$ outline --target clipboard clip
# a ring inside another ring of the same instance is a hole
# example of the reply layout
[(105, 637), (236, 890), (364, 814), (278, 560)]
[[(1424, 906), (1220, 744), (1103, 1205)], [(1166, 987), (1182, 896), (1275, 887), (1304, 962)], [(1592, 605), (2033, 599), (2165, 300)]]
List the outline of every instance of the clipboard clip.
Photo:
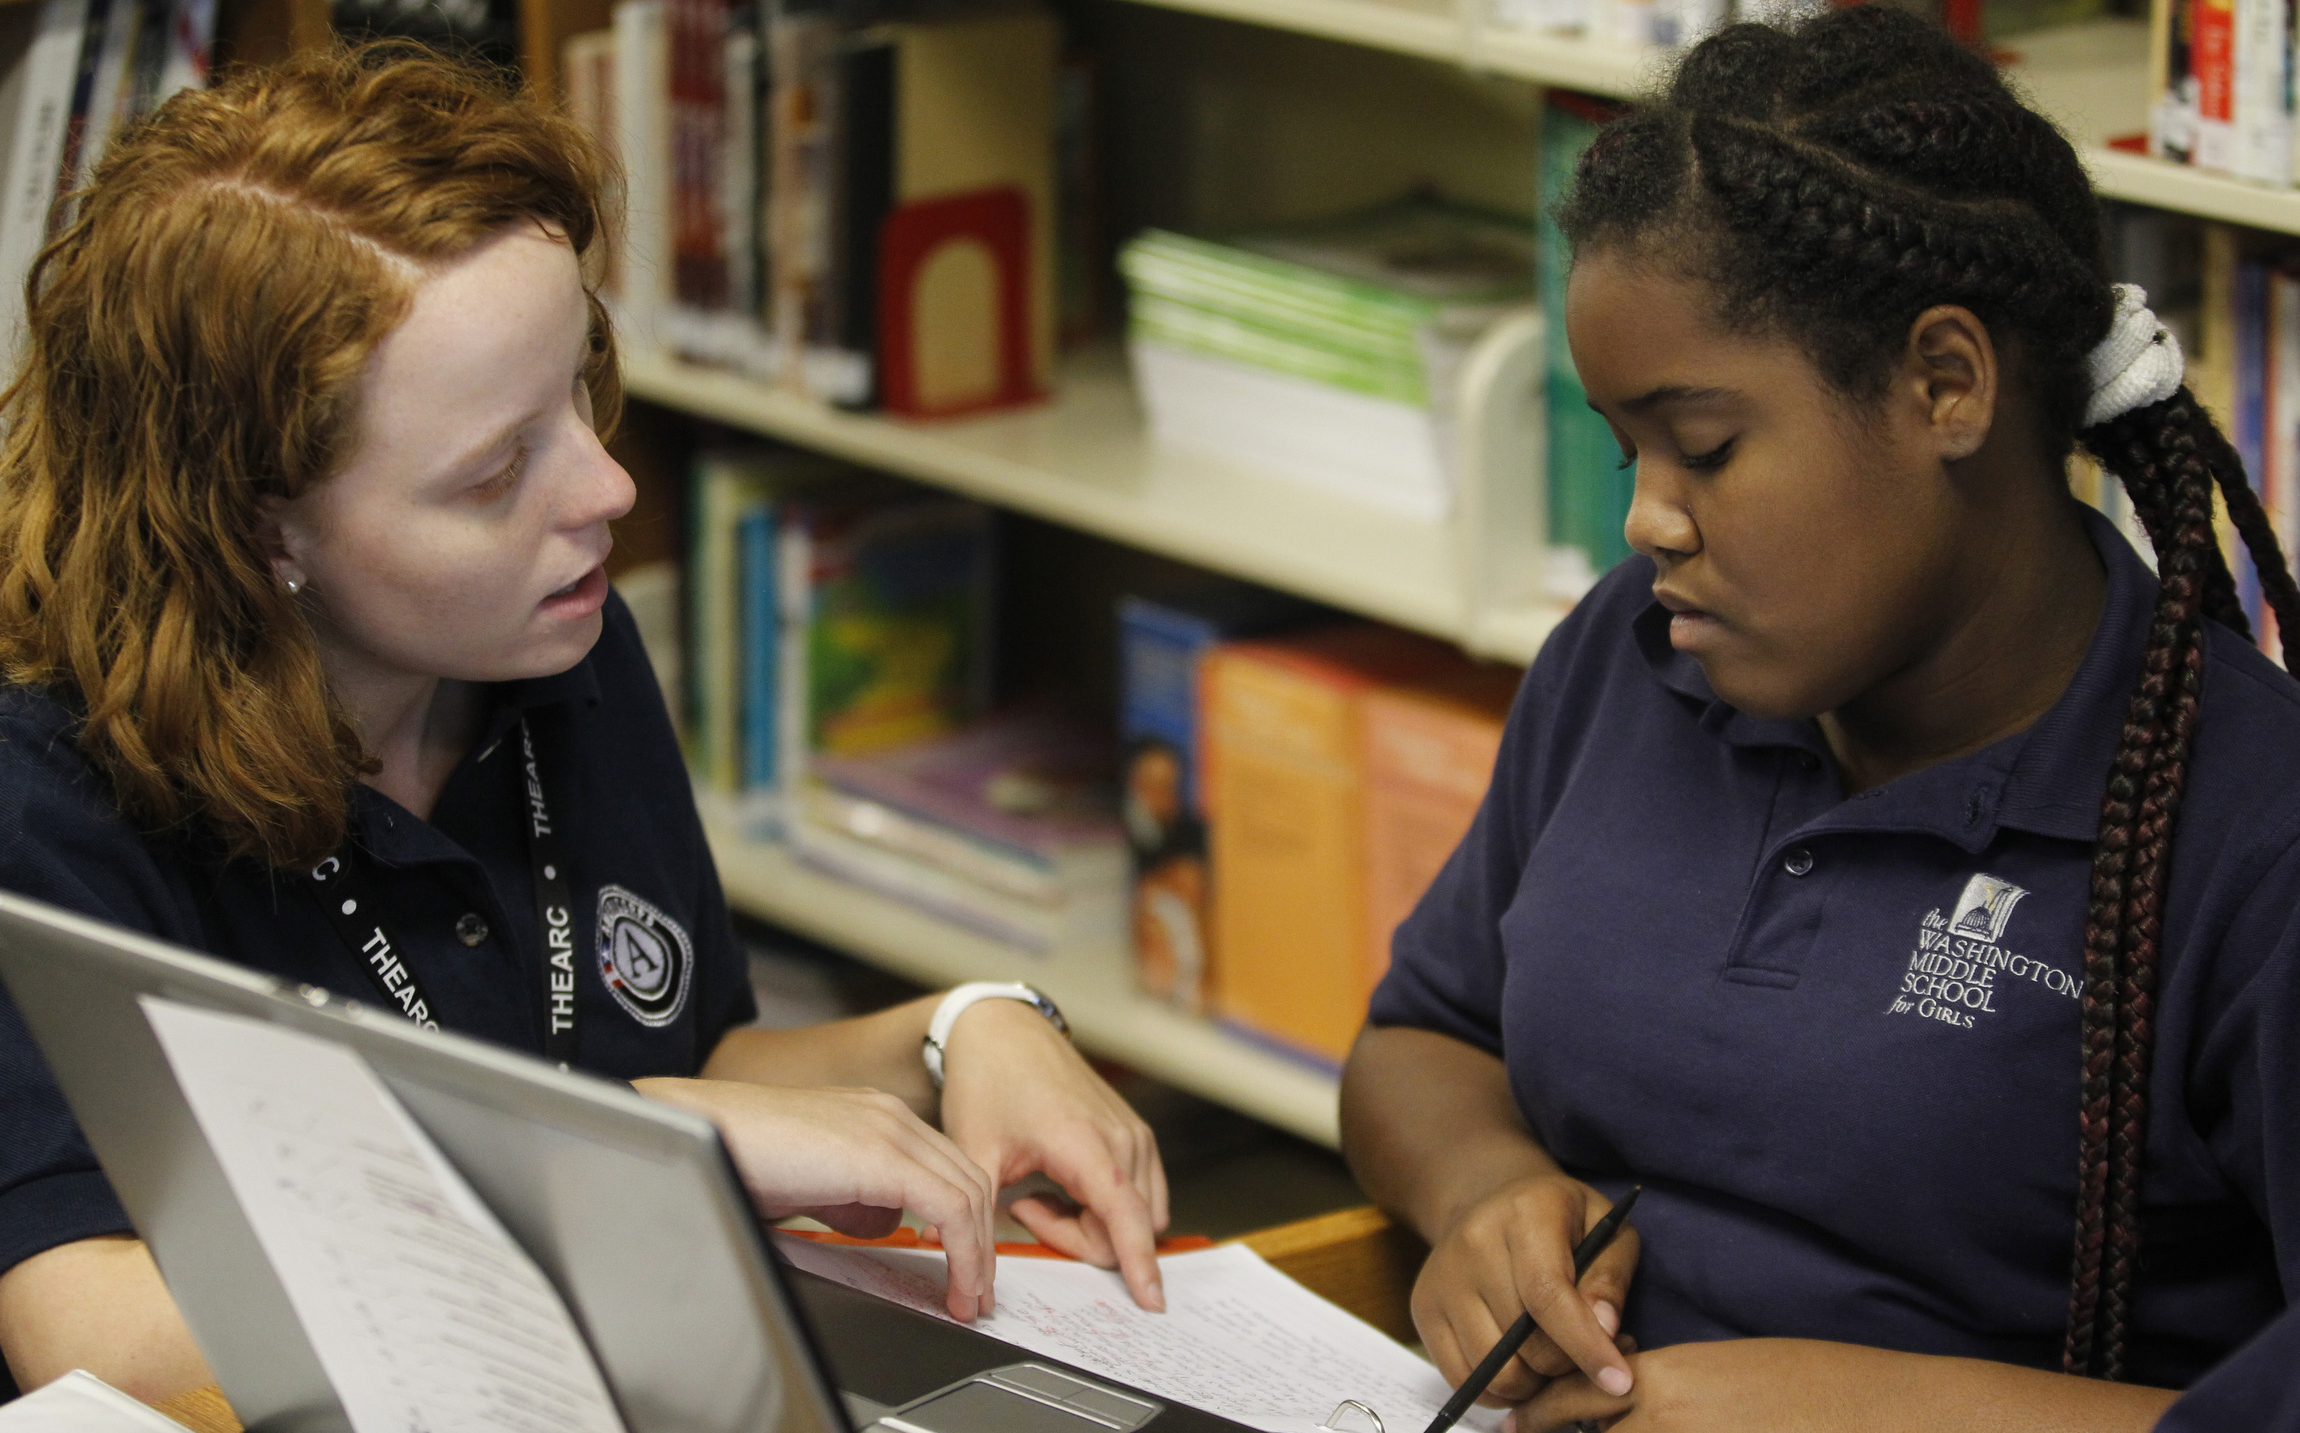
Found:
[(1362, 1427), (1344, 1425), (1344, 1418), (1353, 1411), (1362, 1416), (1364, 1422), (1371, 1424), (1371, 1433), (1387, 1433), (1382, 1420), (1377, 1412), (1364, 1403), (1354, 1399), (1346, 1399), (1337, 1405), (1325, 1421), (1316, 1426), (1319, 1433), (1366, 1433)]

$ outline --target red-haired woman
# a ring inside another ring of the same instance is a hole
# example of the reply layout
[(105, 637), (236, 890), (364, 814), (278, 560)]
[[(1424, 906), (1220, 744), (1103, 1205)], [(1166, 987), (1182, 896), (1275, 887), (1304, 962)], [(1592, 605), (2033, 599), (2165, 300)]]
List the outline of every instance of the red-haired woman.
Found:
[[(7, 395), (0, 534), (0, 886), (617, 1078), (715, 1119), (762, 1210), (814, 1213), (851, 1232), (885, 1232), (905, 1207), (938, 1227), (952, 1254), (949, 1306), (962, 1319), (989, 1307), (995, 1189), (1041, 1169), (1077, 1200), (1024, 1199), (1014, 1211), (1046, 1241), (1124, 1270), (1138, 1300), (1160, 1303), (1152, 1234), (1164, 1221), (1164, 1181), (1149, 1131), (1071, 1050), (1052, 1008), (1022, 987), (974, 988), (807, 1031), (751, 1031), (747, 979), (658, 690), (601, 565), (634, 490), (598, 437), (621, 403), (613, 339), (591, 285), (605, 242), (603, 162), (562, 118), (468, 70), (392, 48), (329, 54), (176, 98), (117, 146), (35, 273), (21, 377)], [(80, 1365), (147, 1397), (207, 1383), (203, 1363), (14, 1011), (0, 1000), (0, 1350), (22, 1388)]]

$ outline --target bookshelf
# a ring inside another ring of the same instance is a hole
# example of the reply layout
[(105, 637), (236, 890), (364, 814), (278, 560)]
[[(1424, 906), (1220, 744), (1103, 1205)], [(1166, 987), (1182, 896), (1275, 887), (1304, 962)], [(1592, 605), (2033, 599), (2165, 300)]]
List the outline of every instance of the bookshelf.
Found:
[[(1524, 555), (1539, 545), (1539, 425), (1524, 422), (1536, 384), (1528, 334), (1513, 352), (1489, 355), (1467, 411), (1465, 491), (1447, 522), (1406, 521), (1209, 457), (1161, 448), (1150, 440), (1120, 353), (1106, 346), (1070, 358), (1049, 401), (1025, 410), (941, 424), (913, 424), (833, 409), (742, 377), (632, 346), (624, 354), (628, 391), (664, 415), (690, 415), (835, 454), (1122, 544), (1328, 602), (1344, 609), (1453, 640), (1477, 654), (1528, 662), (1563, 612), (1533, 589)], [(1336, 1084), (1330, 1074), (1136, 994), (1121, 950), (1066, 950), (1033, 957), (808, 868), (781, 847), (747, 838), (732, 808), (705, 800), (705, 824), (733, 906), (925, 983), (1019, 977), (1042, 984), (1066, 1007), (1084, 1047), (1317, 1142), (1337, 1142)], [(1483, 22), (1486, 0), (1122, 0), (1099, 8), (1196, 16), (1331, 42), (1491, 89), (1561, 86), (1614, 97), (1639, 94), (1664, 73), (1667, 56), (1617, 45), (1508, 31)], [(2270, 231), (2300, 234), (2300, 193), (2255, 186), (2109, 148), (2106, 141), (2144, 126), (2146, 26), (2113, 20), (2021, 39), (2011, 64), (2021, 85), (2079, 144), (2104, 196)], [(226, 52), (259, 60), (325, 38), (324, 0), (227, 0)], [(605, 24), (610, 0), (521, 0), (529, 72), (549, 84), (563, 38)], [(1428, 132), (1414, 103), (1390, 94), (1366, 96), (1434, 155), (1449, 152), (1453, 135)], [(1536, 109), (1503, 102), (1512, 134), (1492, 155), (1529, 150)], [(673, 444), (648, 465), (655, 485), (677, 483)], [(1199, 204), (1207, 223), (1229, 222), (1236, 194)], [(1237, 171), (1259, 181), (1289, 178), (1275, 166)], [(1150, 187), (1189, 188), (1160, 174)]]
[(954, 422), (915, 424), (841, 411), (727, 372), (644, 351), (625, 354), (626, 386), (637, 397), (907, 476), (984, 501), (1451, 640), (1489, 656), (1528, 663), (1564, 608), (1528, 599), (1492, 611), (1462, 574), (1463, 523), (1415, 522), (1213, 458), (1161, 447), (1150, 441), (1120, 353), (1102, 347), (1066, 364), (1052, 400), (1036, 407)]
[(945, 985), (980, 979), (1026, 981), (1043, 989), (1061, 1006), (1082, 1048), (1331, 1148), (1338, 1144), (1337, 1082), (1330, 1073), (1268, 1049), (1211, 1022), (1189, 1016), (1136, 993), (1129, 978), (1130, 957), (1122, 950), (1059, 950), (1039, 956), (980, 936), (807, 867), (781, 845), (748, 838), (729, 803), (697, 793), (725, 894), (736, 909), (848, 952), (922, 984)]

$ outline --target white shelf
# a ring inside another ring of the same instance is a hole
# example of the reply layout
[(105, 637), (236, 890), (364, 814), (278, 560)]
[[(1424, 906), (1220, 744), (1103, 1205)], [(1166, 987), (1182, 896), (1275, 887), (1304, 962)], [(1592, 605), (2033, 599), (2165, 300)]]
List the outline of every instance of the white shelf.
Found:
[(1475, 630), (1455, 531), (1444, 523), (1418, 522), (1210, 457), (1164, 449), (1150, 442), (1123, 363), (1114, 351), (1097, 351), (1063, 370), (1053, 400), (1030, 408), (965, 420), (918, 424), (841, 411), (736, 375), (636, 350), (623, 356), (626, 387), (636, 396), (858, 461), (986, 501), (1471, 646), (1484, 654), (1528, 663), (1563, 609), (1546, 607), (1487, 615)]
[[(2077, 144), (2102, 196), (2273, 231), (2300, 234), (2300, 190), (2262, 185), (2109, 148), (2105, 141), (2145, 130), (2147, 71), (2145, 22), (2112, 19), (2015, 38), (2010, 74)], [(1613, 98), (1645, 93), (1665, 77), (1672, 55), (1594, 40), (1513, 31), (1377, 0), (1142, 0), (1147, 3), (1460, 64), (1470, 69)]]
[(824, 942), (924, 984), (945, 985), (976, 979), (1027, 981), (1042, 988), (1061, 1006), (1083, 1048), (1328, 1147), (1338, 1147), (1338, 1086), (1332, 1076), (1139, 994), (1133, 987), (1123, 950), (1058, 951), (1040, 957), (994, 941), (806, 867), (778, 845), (747, 839), (722, 805), (698, 796), (719, 874), (733, 908)]

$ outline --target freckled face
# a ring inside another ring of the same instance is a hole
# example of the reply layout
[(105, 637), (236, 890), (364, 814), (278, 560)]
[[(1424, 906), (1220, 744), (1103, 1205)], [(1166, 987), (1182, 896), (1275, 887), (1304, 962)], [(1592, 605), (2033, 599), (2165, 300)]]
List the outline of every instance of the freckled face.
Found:
[(331, 657), (372, 671), (473, 681), (496, 681), (555, 674), (580, 661), (599, 637), (607, 585), (602, 565), (612, 543), (607, 524), (629, 510), (635, 493), (628, 475), (607, 455), (591, 428), (588, 395), (577, 375), (586, 350), (588, 312), (572, 248), (530, 223), (520, 223), (420, 281), (408, 317), (379, 345), (360, 387), (359, 443), (344, 468), (278, 510), (283, 569), (300, 578), (319, 638)]
[(1802, 719), (1838, 709), (1921, 659), (1941, 642), (1975, 575), (1961, 570), (1960, 545), (1974, 525), (1938, 461), (1893, 401), (1873, 415), (1853, 412), (1790, 340), (1723, 332), (1712, 320), (1706, 292), (1697, 282), (1599, 250), (1578, 258), (1569, 284), (1566, 318), (1572, 353), (1593, 407), (1606, 418), (1637, 474), (1626, 539), (1656, 565), (1655, 595), (1672, 610), (1671, 642), (1697, 660), (1718, 696), (1755, 716)]

